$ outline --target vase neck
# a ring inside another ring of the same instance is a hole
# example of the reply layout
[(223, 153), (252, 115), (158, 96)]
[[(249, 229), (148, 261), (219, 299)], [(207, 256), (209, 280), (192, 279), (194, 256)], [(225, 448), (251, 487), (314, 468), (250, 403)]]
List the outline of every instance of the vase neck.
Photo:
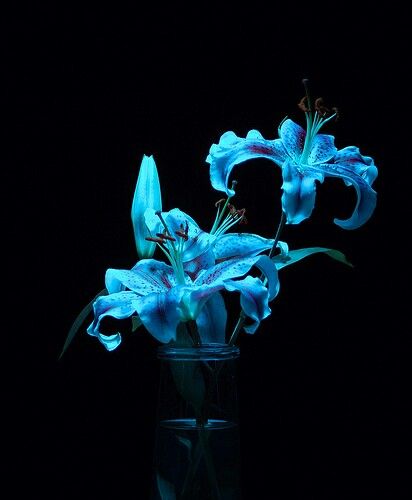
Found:
[(225, 344), (203, 344), (199, 346), (177, 346), (163, 345), (158, 348), (157, 355), (159, 359), (181, 361), (192, 361), (201, 360), (205, 361), (218, 360), (226, 360), (238, 358), (240, 353), (239, 347)]

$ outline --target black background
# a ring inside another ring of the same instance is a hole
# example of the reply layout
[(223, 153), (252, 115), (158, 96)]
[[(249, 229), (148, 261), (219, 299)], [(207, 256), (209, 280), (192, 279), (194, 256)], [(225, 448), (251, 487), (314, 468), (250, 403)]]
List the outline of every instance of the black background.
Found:
[[(13, 329), (21, 331), (12, 378), (20, 382), (15, 397), (14, 465), (28, 478), (15, 484), (45, 498), (147, 498), (150, 481), (158, 376), (155, 342), (144, 330), (126, 338), (117, 350), (109, 354), (96, 340), (80, 332), (61, 361), (57, 359), (73, 319), (102, 286), (106, 268), (130, 268), (136, 260), (130, 214), (131, 201), (142, 155), (154, 154), (161, 179), (164, 209), (179, 208), (191, 214), (206, 230), (214, 218), (214, 202), (222, 196), (210, 187), (206, 156), (211, 145), (228, 129), (243, 137), (253, 127), (272, 140), (284, 116), (303, 122), (296, 103), (303, 97), (302, 77), (309, 78), (313, 93), (340, 110), (340, 119), (328, 128), (339, 148), (354, 144), (374, 158), (380, 174), (374, 186), (378, 193), (378, 206), (372, 219), (357, 231), (344, 231), (332, 223), (334, 217), (348, 217), (355, 203), (354, 190), (331, 178), (319, 187), (313, 217), (297, 226), (287, 226), (282, 236), (292, 248), (323, 246), (341, 249), (356, 266), (352, 270), (324, 256), (316, 256), (281, 272), (281, 292), (272, 306), (273, 313), (254, 336), (242, 335), (239, 371), (243, 498), (310, 499), (407, 498), (409, 419), (409, 327), (401, 319), (400, 299), (408, 296), (404, 237), (410, 227), (401, 201), (407, 197), (408, 142), (402, 138), (408, 95), (406, 88), (406, 23), (401, 12), (365, 5), (363, 13), (347, 4), (334, 3), (326, 7), (275, 6), (269, 9), (256, 5), (234, 8), (165, 6), (142, 9), (135, 6), (79, 9), (44, 4), (14, 13), (5, 47), (11, 67), (6, 98), (12, 105), (12, 122), (18, 137), (10, 171), (17, 174), (17, 193), (27, 204), (17, 222), (27, 254), (23, 266), (31, 278), (18, 284), (25, 296)], [(280, 214), (280, 170), (264, 159), (234, 170), (239, 183), (236, 204), (247, 209), (249, 230), (271, 238)], [(231, 301), (232, 322), (236, 317), (236, 303)]]

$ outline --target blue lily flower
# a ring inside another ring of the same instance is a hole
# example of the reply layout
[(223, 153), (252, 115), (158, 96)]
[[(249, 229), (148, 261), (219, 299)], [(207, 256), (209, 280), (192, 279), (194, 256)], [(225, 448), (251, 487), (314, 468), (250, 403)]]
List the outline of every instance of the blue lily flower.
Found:
[(231, 131), (223, 133), (218, 144), (212, 145), (206, 160), (210, 165), (210, 177), (212, 185), (215, 189), (226, 192), (230, 197), (234, 191), (228, 187), (228, 180), (234, 166), (248, 160), (261, 157), (269, 159), (282, 168), (283, 184), (282, 206), (288, 224), (297, 224), (310, 216), (314, 207), (316, 191), (315, 181), (323, 182), (326, 176), (341, 178), (348, 185), (353, 185), (357, 193), (357, 202), (351, 217), (346, 220), (334, 219), (335, 223), (344, 229), (354, 229), (364, 224), (371, 216), (376, 205), (376, 193), (371, 187), (378, 173), (372, 158), (361, 154), (357, 147), (351, 146), (339, 150), (335, 147), (333, 135), (319, 134), (320, 128), (334, 116), (325, 117), (324, 107), (319, 106), (314, 113), (306, 109), (307, 131), (289, 119), (284, 120), (278, 129), (279, 139), (267, 140), (256, 130), (250, 130), (245, 139), (241, 138)]
[[(276, 267), (268, 256), (259, 254), (273, 245), (273, 240), (246, 233), (230, 233), (217, 236), (204, 232), (190, 216), (177, 209), (161, 213), (148, 208), (145, 214), (147, 227), (151, 235), (149, 239), (157, 244), (168, 258), (170, 265), (154, 259), (142, 259), (130, 270), (107, 269), (105, 282), (109, 295), (100, 297), (94, 303), (94, 320), (87, 330), (89, 334), (98, 338), (109, 351), (114, 349), (121, 343), (121, 334), (106, 335), (100, 331), (101, 322), (107, 315), (120, 320), (137, 314), (140, 321), (157, 340), (164, 343), (175, 340), (178, 324), (192, 320), (196, 321), (201, 342), (225, 342), (225, 336), (227, 313), (221, 291), (239, 291), (242, 310), (253, 322), (244, 329), (249, 333), (254, 333), (262, 320), (270, 314), (269, 302), (277, 295), (279, 288)], [(258, 278), (247, 275), (253, 266), (259, 267), (265, 278), (265, 284)]]

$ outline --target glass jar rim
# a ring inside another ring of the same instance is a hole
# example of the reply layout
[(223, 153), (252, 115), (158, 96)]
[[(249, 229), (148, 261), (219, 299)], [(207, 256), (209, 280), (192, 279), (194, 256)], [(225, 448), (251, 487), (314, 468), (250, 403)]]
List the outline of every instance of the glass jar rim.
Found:
[(234, 359), (239, 357), (240, 352), (239, 347), (221, 343), (208, 343), (206, 344), (202, 344), (198, 346), (189, 346), (161, 345), (157, 350), (157, 355), (158, 359), (173, 360), (178, 360), (182, 361), (186, 360), (190, 360), (194, 361), (199, 360), (203, 360), (207, 361), (216, 360)]

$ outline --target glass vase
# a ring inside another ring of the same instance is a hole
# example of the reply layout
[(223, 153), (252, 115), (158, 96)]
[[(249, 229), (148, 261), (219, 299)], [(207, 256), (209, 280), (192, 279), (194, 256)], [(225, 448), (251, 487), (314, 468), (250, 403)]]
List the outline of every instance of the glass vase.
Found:
[(238, 406), (236, 362), (239, 356), (239, 348), (222, 344), (204, 344), (197, 347), (177, 347), (163, 346), (158, 349), (158, 357), (160, 361), (160, 375), (154, 457), (154, 468), (151, 499), (168, 500), (215, 500), (233, 500), (241, 498), (240, 483), (240, 449), (238, 419)]

